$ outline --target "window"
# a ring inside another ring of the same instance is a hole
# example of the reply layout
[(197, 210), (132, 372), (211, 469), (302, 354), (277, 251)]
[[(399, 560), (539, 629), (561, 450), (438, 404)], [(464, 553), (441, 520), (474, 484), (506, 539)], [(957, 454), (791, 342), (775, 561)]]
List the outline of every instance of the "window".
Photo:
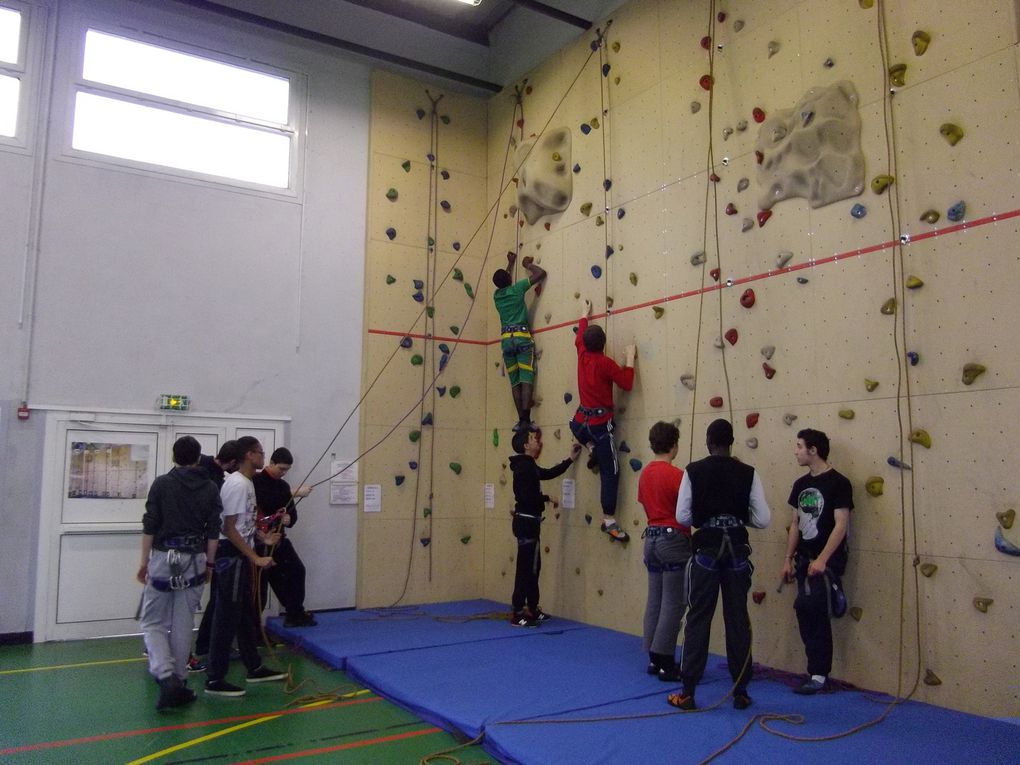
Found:
[(18, 135), (19, 110), (24, 72), (24, 50), (23, 39), (26, 26), (23, 22), (23, 14), (19, 11), (9, 7), (0, 6), (0, 138), (14, 138)]
[(219, 61), (90, 29), (86, 32), (81, 80), (76, 91), (72, 146), (76, 150), (263, 186), (284, 189), (291, 187), (291, 162), (295, 129), (290, 120), (291, 79), (225, 63)]

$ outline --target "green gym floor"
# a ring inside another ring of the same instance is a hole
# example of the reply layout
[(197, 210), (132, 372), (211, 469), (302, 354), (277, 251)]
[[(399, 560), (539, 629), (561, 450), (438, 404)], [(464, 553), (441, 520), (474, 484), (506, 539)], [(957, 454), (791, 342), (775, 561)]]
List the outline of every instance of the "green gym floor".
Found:
[[(286, 761), (309, 763), (420, 763), (426, 756), (458, 746), (456, 738), (356, 684), (348, 676), (283, 647), (275, 649), (275, 657), (262, 649), (267, 665), (291, 670), (293, 682), (250, 685), (246, 696), (238, 699), (211, 698), (201, 693), (205, 673), (192, 674), (188, 685), (198, 692), (198, 699), (187, 707), (162, 713), (154, 711), (159, 688), (148, 674), (140, 636), (94, 640), (0, 647), (0, 762), (17, 765), (67, 763), (82, 765), (120, 763), (256, 763)], [(494, 763), (478, 745), (460, 749), (440, 762)], [(228, 679), (238, 683), (244, 668), (234, 661)]]

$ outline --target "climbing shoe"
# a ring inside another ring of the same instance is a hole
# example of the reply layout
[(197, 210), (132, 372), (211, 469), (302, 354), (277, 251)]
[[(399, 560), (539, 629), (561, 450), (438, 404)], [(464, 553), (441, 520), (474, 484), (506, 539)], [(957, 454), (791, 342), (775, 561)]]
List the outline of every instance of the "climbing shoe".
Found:
[(812, 676), (799, 686), (794, 689), (794, 693), (802, 695), (813, 695), (823, 690), (825, 686), (825, 681), (816, 679)]
[(543, 623), (552, 619), (553, 618), (539, 608), (532, 611), (526, 608), (524, 612), (525, 617), (530, 619), (539, 623)]
[(737, 710), (743, 710), (748, 708), (752, 703), (751, 697), (745, 692), (735, 692), (732, 698), (733, 708)]
[(257, 669), (247, 674), (246, 682), (251, 683), (257, 683), (283, 680), (287, 677), (287, 673), (268, 668), (264, 665), (260, 665)]
[(681, 692), (669, 694), (666, 701), (671, 705), (685, 711), (697, 709), (693, 693), (689, 694)]
[(627, 532), (621, 529), (619, 525), (614, 521), (608, 523), (604, 522), (601, 525), (601, 531), (609, 535), (611, 540), (623, 542), (627, 542), (630, 538)]
[(207, 664), (196, 656), (192, 655), (188, 658), (187, 667), (187, 672), (204, 672), (207, 668)]
[(510, 619), (510, 625), (517, 627), (535, 627), (539, 626), (539, 622), (532, 618), (525, 612), (514, 612)]
[(245, 689), (234, 685), (224, 680), (217, 680), (215, 681), (207, 681), (204, 690), (206, 694), (215, 696), (232, 697), (244, 696), (246, 693)]

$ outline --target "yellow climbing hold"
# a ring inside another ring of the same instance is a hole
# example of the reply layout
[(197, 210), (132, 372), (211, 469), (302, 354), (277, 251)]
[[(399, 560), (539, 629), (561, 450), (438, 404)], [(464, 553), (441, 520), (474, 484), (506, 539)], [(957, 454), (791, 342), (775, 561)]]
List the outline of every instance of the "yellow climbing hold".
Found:
[(607, 308), (612, 308), (614, 304), (614, 300), (612, 296), (607, 296), (606, 298), (606, 302)]
[(589, 123), (593, 129), (597, 129), (601, 126), (597, 117), (593, 117), (589, 122)]
[(612, 50), (615, 52), (619, 52), (621, 47), (621, 45), (619, 41), (614, 41), (611, 46)]
[(664, 308), (660, 306), (653, 306), (652, 308), (655, 318), (658, 319), (662, 317), (664, 313)]
[(638, 277), (636, 273), (632, 272), (629, 275), (629, 280), (632, 285), (636, 286), (638, 282)]
[(868, 392), (873, 392), (878, 386), (880, 382), (873, 380), (869, 379), (865, 379), (864, 383), (865, 387)]
[(923, 222), (930, 224), (934, 224), (938, 221), (940, 217), (940, 213), (934, 209), (930, 209), (923, 213), (920, 219)]
[(913, 34), (911, 39), (914, 50), (916, 56), (920, 56), (925, 53), (931, 41), (930, 35), (926, 32), (922, 30), (916, 30)]
[(849, 420), (853, 420), (855, 416), (855, 411), (852, 409), (841, 409), (838, 413), (839, 417), (843, 419)]
[(460, 542), (465, 545), (469, 543), (471, 539), (471, 535), (465, 535), (460, 538)]
[(554, 162), (559, 162), (562, 160), (561, 155), (557, 152), (552, 153), (552, 158)]
[(920, 428), (916, 428), (909, 434), (909, 441), (929, 449), (931, 448), (932, 442), (930, 434), (925, 430)]
[(982, 613), (987, 613), (989, 606), (993, 604), (994, 600), (992, 598), (978, 597), (973, 598), (973, 604), (976, 609)]
[(880, 310), (883, 315), (892, 315), (896, 313), (897, 303), (896, 298), (889, 298), (882, 306)]
[(932, 563), (925, 563), (920, 565), (920, 571), (923, 576), (930, 578), (937, 570), (938, 566)]
[(580, 211), (584, 216), (589, 216), (592, 208), (592, 202), (588, 202), (581, 204)]
[(604, 220), (602, 216), (600, 215), (599, 214), (596, 218), (596, 226), (600, 226), (604, 225)]
[(925, 675), (922, 681), (927, 685), (932, 686), (936, 686), (941, 685), (942, 681), (931, 669), (926, 669)]
[(917, 289), (923, 286), (924, 282), (918, 277), (911, 275), (906, 278), (905, 284), (906, 288), (912, 290)]
[(862, 9), (871, 9), (874, 4), (874, 0), (859, 0), (859, 4)]
[(871, 182), (872, 191), (877, 194), (881, 194), (885, 192), (888, 187), (894, 182), (893, 176), (886, 174), (881, 174), (874, 177)]
[(860, 621), (863, 615), (863, 608), (856, 606), (854, 606), (849, 608), (848, 612), (856, 621)]
[(574, 295), (575, 300), (580, 298), (580, 292), (575, 292)]
[(575, 575), (580, 575), (581, 571), (580, 567), (575, 567)]
[(963, 130), (957, 125), (953, 123), (943, 123), (940, 127), (940, 133), (951, 146), (955, 146), (964, 136)]
[(962, 382), (966, 385), (970, 385), (981, 375), (987, 371), (984, 365), (977, 363), (966, 363), (963, 369), (962, 376)]
[(1016, 513), (1014, 509), (1009, 509), (1002, 512), (996, 513), (996, 517), (1000, 525), (1005, 529), (1011, 529), (1015, 520)]
[(889, 76), (890, 84), (896, 87), (901, 87), (905, 86), (905, 75), (907, 68), (906, 64), (893, 64), (889, 69)]
[(877, 476), (873, 476), (868, 478), (865, 484), (865, 488), (868, 494), (873, 497), (880, 497), (884, 492), (884, 478)]

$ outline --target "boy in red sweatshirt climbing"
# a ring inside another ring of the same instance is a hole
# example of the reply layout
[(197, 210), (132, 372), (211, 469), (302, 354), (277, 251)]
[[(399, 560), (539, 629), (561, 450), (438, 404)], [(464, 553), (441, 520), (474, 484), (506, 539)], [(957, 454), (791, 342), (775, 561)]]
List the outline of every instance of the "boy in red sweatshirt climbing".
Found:
[(578, 356), (577, 367), (578, 388), (580, 404), (570, 425), (574, 437), (589, 449), (598, 465), (601, 485), (600, 497), (603, 513), (601, 528), (613, 540), (624, 542), (629, 541), (629, 535), (620, 527), (615, 518), (619, 480), (619, 467), (617, 451), (613, 435), (614, 420), (613, 384), (628, 392), (634, 383), (636, 347), (630, 344), (625, 347), (625, 361), (622, 369), (615, 361), (604, 354), (606, 335), (599, 325), (589, 325), (588, 318), (591, 313), (591, 302), (586, 300), (584, 313), (580, 319), (575, 342)]

